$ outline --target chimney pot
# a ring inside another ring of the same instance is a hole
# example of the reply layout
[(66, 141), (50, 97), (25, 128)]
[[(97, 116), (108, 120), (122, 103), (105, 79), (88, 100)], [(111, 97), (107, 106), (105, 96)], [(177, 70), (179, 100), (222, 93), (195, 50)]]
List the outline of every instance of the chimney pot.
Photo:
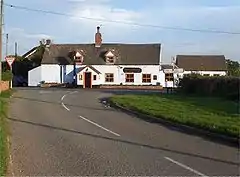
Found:
[(47, 39), (46, 42), (46, 47), (50, 47), (50, 46), (52, 43), (51, 39)]
[(97, 26), (97, 31), (95, 35), (95, 47), (99, 47), (97, 48), (101, 47), (102, 41), (102, 36), (100, 32), (100, 28), (101, 27)]

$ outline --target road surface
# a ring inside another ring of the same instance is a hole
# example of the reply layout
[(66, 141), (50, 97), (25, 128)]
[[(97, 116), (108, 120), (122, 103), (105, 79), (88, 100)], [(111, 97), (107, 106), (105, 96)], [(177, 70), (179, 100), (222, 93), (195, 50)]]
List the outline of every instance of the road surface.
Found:
[(106, 106), (99, 101), (100, 99), (111, 95), (111, 93), (99, 90), (55, 89), (25, 88), (27, 89), (18, 89), (11, 100), (10, 106), (9, 121), (11, 134), (10, 139), (11, 145), (8, 175), (21, 176), (76, 176), (87, 175), (96, 176), (103, 175), (107, 176), (112, 175), (135, 175), (192, 176), (229, 176), (238, 175), (238, 149), (233, 147), (208, 141), (200, 137), (182, 133), (176, 130), (167, 128), (157, 124), (149, 123)]

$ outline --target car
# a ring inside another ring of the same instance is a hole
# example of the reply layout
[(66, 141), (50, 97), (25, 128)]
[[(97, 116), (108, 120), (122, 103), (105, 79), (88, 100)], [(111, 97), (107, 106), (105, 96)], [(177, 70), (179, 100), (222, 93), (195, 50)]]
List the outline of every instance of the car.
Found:
[(13, 86), (18, 87), (27, 87), (28, 85), (28, 78), (26, 78), (22, 76), (14, 76), (13, 79)]

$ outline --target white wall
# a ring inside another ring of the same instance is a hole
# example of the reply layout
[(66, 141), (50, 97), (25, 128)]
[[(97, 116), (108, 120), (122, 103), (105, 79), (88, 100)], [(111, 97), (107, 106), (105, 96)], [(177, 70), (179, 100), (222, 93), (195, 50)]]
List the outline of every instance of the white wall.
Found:
[(197, 73), (202, 75), (207, 74), (211, 75), (209, 76), (214, 76), (214, 74), (218, 74), (220, 76), (225, 76), (228, 74), (224, 71), (183, 71), (185, 72), (178, 75), (181, 77), (182, 77), (186, 74)]
[(73, 65), (61, 66), (54, 64), (48, 65), (42, 65), (29, 71), (28, 74), (28, 85), (31, 86), (36, 86), (42, 81), (48, 82), (51, 83), (61, 83), (61, 68), (62, 70), (62, 82), (64, 83), (68, 83), (66, 82), (72, 83), (73, 79)]
[(28, 72), (28, 86), (37, 86), (41, 81), (41, 66), (38, 67), (33, 69)]
[[(127, 65), (123, 65), (119, 66), (115, 65), (93, 65), (91, 66), (95, 68), (102, 73), (98, 75), (93, 70), (92, 72), (92, 77), (94, 76), (93, 75), (97, 75), (97, 80), (92, 83), (94, 85), (101, 85), (99, 84), (108, 85), (118, 85), (121, 83), (124, 85), (151, 85), (149, 84), (155, 85), (159, 83), (163, 86), (165, 83), (165, 77), (163, 72), (159, 70), (159, 65), (133, 65), (135, 66)], [(53, 82), (57, 83), (61, 83), (61, 81), (65, 83), (72, 83), (73, 79), (73, 65), (61, 66), (55, 64), (51, 65), (43, 65), (30, 71), (29, 72), (29, 83), (33, 86), (37, 86), (41, 80), (42, 81), (53, 83)], [(127, 74), (123, 72), (123, 67), (131, 67), (140, 68), (142, 69), (142, 73), (134, 73), (134, 83), (126, 83), (125, 80), (125, 74)], [(142, 74), (151, 74), (151, 83), (142, 83)], [(113, 73), (114, 75), (114, 82), (105, 82), (105, 74), (107, 73)], [(77, 81), (78, 85), (83, 85), (83, 79), (81, 82), (79, 79), (79, 73), (77, 76)], [(153, 80), (153, 75), (157, 75), (157, 80)], [(83, 67), (85, 67), (82, 65), (80, 66), (76, 66), (76, 68)]]
[(162, 69), (159, 73), (159, 81), (160, 83), (164, 88), (165, 84), (165, 74)]
[[(100, 85), (102, 82), (102, 76), (103, 78), (102, 74), (98, 74), (90, 68), (88, 67), (86, 67), (86, 68), (77, 74), (77, 85), (84, 85), (84, 72), (90, 72), (92, 73), (92, 85)], [(96, 80), (93, 80), (94, 79), (94, 75), (96, 75)], [(82, 80), (80, 80), (80, 75), (82, 75)]]
[[(125, 85), (148, 85), (153, 84), (151, 85), (156, 85), (156, 83), (160, 81), (162, 76), (160, 76), (159, 66), (157, 65), (136, 65), (132, 66), (128, 65), (118, 65), (120, 66), (114, 65), (93, 65), (93, 67), (100, 71), (102, 73), (101, 76), (101, 83), (105, 85), (118, 85), (121, 83)], [(123, 72), (123, 68), (126, 67), (130, 68), (128, 67), (140, 68), (142, 69), (142, 73), (134, 73), (134, 83), (126, 83), (125, 80), (125, 74), (127, 74)], [(151, 78), (151, 83), (142, 83), (142, 74), (151, 74), (152, 80)], [(107, 73), (113, 73), (114, 75), (114, 82), (110, 82), (110, 83), (105, 82), (105, 74)], [(157, 80), (153, 80), (153, 75), (157, 75)]]
[[(94, 68), (101, 72), (99, 75), (93, 71), (89, 68), (87, 69), (92, 72), (92, 79), (93, 79), (93, 75), (97, 75), (97, 79), (95, 82), (94, 80), (92, 81), (92, 85), (118, 85), (121, 83), (124, 85), (151, 85), (149, 84), (156, 85), (158, 81), (159, 82), (163, 84), (164, 80), (164, 76), (163, 74), (159, 72), (159, 66), (155, 65), (133, 65), (135, 66), (123, 65), (119, 66), (113, 65), (92, 65)], [(125, 74), (127, 74), (123, 72), (123, 68), (126, 67), (131, 67), (140, 68), (142, 69), (142, 73), (134, 73), (134, 83), (126, 83), (125, 80)], [(151, 81), (153, 82), (149, 83), (142, 83), (142, 74), (151, 74), (152, 79)], [(114, 82), (105, 82), (105, 74), (108, 74), (106, 73), (110, 73), (114, 74)], [(78, 74), (78, 82), (77, 80), (78, 85), (83, 85), (83, 74), (85, 71), (84, 69), (82, 72)], [(153, 80), (153, 75), (157, 75), (157, 80)], [(81, 73), (82, 75), (82, 80), (79, 80)]]
[(61, 78), (60, 73), (60, 67), (61, 66), (52, 64), (50, 65), (43, 65), (41, 66), (42, 70), (41, 75), (42, 80), (46, 82), (44, 83), (61, 83), (60, 78)]

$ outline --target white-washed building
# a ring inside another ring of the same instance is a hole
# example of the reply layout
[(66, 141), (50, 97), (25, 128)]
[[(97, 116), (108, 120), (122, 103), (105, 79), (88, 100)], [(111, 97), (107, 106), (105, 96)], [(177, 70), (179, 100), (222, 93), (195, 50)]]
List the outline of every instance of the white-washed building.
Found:
[(203, 76), (226, 76), (227, 74), (227, 67), (225, 57), (224, 55), (177, 55), (176, 57), (176, 61), (173, 61), (172, 64), (165, 64), (161, 65), (161, 68), (164, 74), (165, 80), (165, 86), (163, 87), (177, 87), (179, 82), (183, 77), (193, 73), (202, 75)]
[(74, 83), (85, 88), (92, 88), (93, 86), (106, 85), (160, 85), (164, 86), (165, 82), (164, 74), (160, 72), (161, 48), (161, 44), (112, 44), (102, 43), (101, 33), (99, 31), (98, 27), (95, 36), (95, 43), (89, 44), (53, 44), (49, 43), (46, 47), (41, 64), (42, 65), (29, 71), (28, 78), (28, 86), (38, 86), (41, 82), (50, 83)]
[(179, 74), (181, 78), (182, 76), (194, 73), (199, 74), (205, 76), (223, 76), (227, 75), (227, 66), (226, 62), (225, 57), (224, 55), (177, 55), (176, 57), (176, 61), (175, 65), (180, 68), (184, 68), (184, 72)]

